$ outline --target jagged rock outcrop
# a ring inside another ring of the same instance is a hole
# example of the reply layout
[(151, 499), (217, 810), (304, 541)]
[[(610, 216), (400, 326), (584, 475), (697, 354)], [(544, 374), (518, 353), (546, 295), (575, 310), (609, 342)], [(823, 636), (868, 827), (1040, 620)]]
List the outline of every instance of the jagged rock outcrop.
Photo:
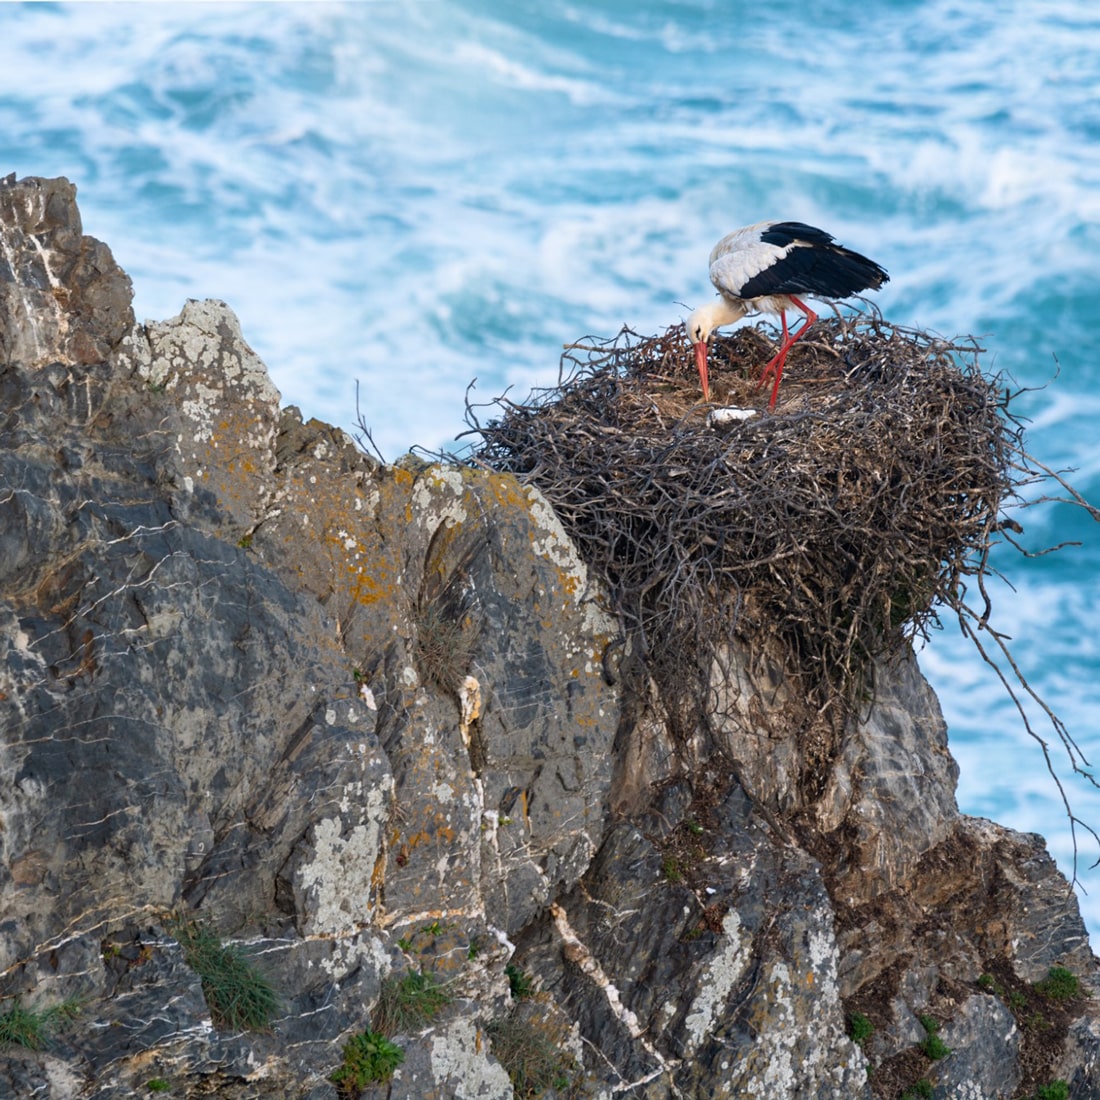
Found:
[[(1073, 1097), (1100, 1096), (1100, 1011), (1084, 995), (1057, 1002), (1034, 989), (1052, 966), (1068, 967), (1091, 992), (1097, 973), (1073, 895), (1038, 839), (958, 814), (944, 721), (912, 658), (879, 671), (873, 708), (844, 729), (825, 787), (811, 797), (798, 787), (799, 726), (783, 724), (785, 683), (755, 686), (735, 648), (715, 689), (737, 699), (719, 745), (675, 742), (639, 668), (610, 684), (608, 654), (636, 663), (562, 526), (537, 492), (502, 474), (412, 461), (382, 467), (339, 431), (279, 407), (278, 395), (224, 303), (190, 301), (172, 321), (135, 324), (128, 281), (103, 245), (82, 235), (73, 187), (64, 180), (6, 180), (0, 196), (0, 1012), (79, 1002), (79, 1015), (42, 1050), (0, 1047), (0, 1095), (111, 1098), (142, 1094), (157, 1079), (175, 1096), (333, 1097), (343, 1043), (366, 1028), (386, 978), (424, 969), (445, 982), (452, 1000), (434, 1020), (395, 1034), (406, 1058), (384, 1090), (389, 1097), (510, 1097), (516, 1091), (502, 1062), (505, 1022), (516, 1019), (567, 1056), (545, 1082), (547, 1095), (811, 1098), (897, 1096), (926, 1079), (939, 1097), (1014, 1097), (1061, 1078)], [(244, 948), (277, 989), (281, 1007), (270, 1029), (242, 1030), (217, 1021), (177, 939), (178, 921), (198, 917)], [(936, 1020), (951, 1055), (929, 1060), (922, 1016)], [(849, 1037), (856, 1011), (875, 1028), (860, 1046)], [(509, 989), (530, 981), (535, 995), (516, 1003)]]

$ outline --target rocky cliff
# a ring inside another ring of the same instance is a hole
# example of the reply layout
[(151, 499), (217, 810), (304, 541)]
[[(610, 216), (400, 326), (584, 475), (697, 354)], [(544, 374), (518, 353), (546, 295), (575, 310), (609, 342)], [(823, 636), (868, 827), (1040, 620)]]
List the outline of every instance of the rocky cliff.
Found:
[[(873, 707), (844, 725), (826, 784), (811, 797), (796, 789), (799, 729), (782, 721), (789, 683), (754, 687), (732, 643), (717, 690), (737, 690), (741, 702), (717, 754), (671, 733), (646, 677), (608, 674), (618, 632), (600, 588), (544, 498), (509, 474), (411, 460), (381, 466), (339, 431), (285, 407), (226, 304), (191, 301), (168, 322), (135, 324), (129, 281), (104, 245), (83, 235), (71, 183), (10, 177), (0, 188), (0, 1039), (0, 1096), (113, 1098), (139, 1095), (333, 1098), (358, 1092), (345, 1073), (350, 1039), (382, 1033), (402, 1054), (377, 1094), (397, 1098), (551, 1096), (830, 1098), (1100, 1096), (1100, 1012), (1090, 997), (1098, 975), (1073, 894), (1038, 838), (958, 814), (946, 726), (911, 656), (879, 669)], [(259, 973), (273, 997), (258, 1023), (225, 1008), (214, 985)], [(203, 929), (240, 965), (220, 980), (187, 947)]]

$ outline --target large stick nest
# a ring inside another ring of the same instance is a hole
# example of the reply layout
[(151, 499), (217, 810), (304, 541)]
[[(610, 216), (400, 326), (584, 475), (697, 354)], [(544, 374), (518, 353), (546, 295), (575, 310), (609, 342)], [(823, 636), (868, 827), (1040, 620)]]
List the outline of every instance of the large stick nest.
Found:
[(1005, 395), (977, 369), (977, 349), (886, 324), (877, 315), (820, 320), (790, 354), (775, 411), (766, 410), (771, 385), (758, 390), (755, 379), (776, 348), (762, 329), (747, 328), (713, 342), (710, 355), (711, 389), (721, 404), (754, 410), (748, 419), (732, 419), (702, 403), (692, 352), (680, 325), (649, 339), (624, 329), (613, 341), (590, 340), (567, 347), (558, 384), (521, 405), (500, 398), (501, 416), (484, 425), (467, 415), (485, 442), (473, 460), (533, 484), (548, 498), (589, 564), (602, 574), (627, 633), (640, 642), (659, 680), (698, 688), (704, 710), (712, 660), (731, 636), (753, 643), (777, 637), (822, 698), (857, 682), (870, 658), (892, 654), (935, 622), (937, 602), (958, 606), (970, 577), (980, 573), (1002, 503), (1015, 486), (1013, 461), (1021, 454), (1017, 426), (1005, 413)]
[(873, 313), (818, 321), (789, 355), (777, 406), (771, 413), (756, 378), (776, 350), (774, 330), (758, 325), (715, 340), (709, 353), (712, 390), (723, 407), (703, 405), (691, 349), (680, 324), (652, 338), (624, 329), (613, 340), (590, 339), (565, 347), (557, 386), (537, 392), (523, 405), (502, 397), (491, 403), (497, 417), (483, 425), (468, 400), (466, 421), (481, 440), (464, 455), (439, 458), (512, 473), (544, 493), (606, 589), (622, 625), (622, 650), (642, 656), (641, 670), (655, 679), (673, 731), (684, 736), (713, 727), (723, 686), (722, 662), (738, 642), (770, 677), (775, 653), (804, 693), (804, 709), (830, 721), (833, 733), (805, 755), (808, 778), (816, 784), (854, 699), (867, 699), (865, 674), (876, 660), (901, 653), (915, 636), (925, 637), (947, 609), (999, 678), (1042, 754), (1064, 805), (1073, 837), (1075, 882), (1079, 826), (1100, 845), (1100, 834), (1074, 814), (1045, 738), (1034, 728), (1031, 709), (1036, 706), (1058, 736), (1075, 774), (1099, 787), (1094, 771), (1063, 723), (1030, 686), (990, 619), (991, 552), (1003, 542), (1030, 558), (1072, 543), (1029, 552), (1017, 540), (1023, 528), (1004, 511), (1053, 502), (1073, 504), (1100, 522), (1100, 514), (1062, 476), (1025, 451), (1023, 426), (1008, 408), (1016, 395), (978, 369), (979, 346), (971, 339), (955, 342), (889, 324)]

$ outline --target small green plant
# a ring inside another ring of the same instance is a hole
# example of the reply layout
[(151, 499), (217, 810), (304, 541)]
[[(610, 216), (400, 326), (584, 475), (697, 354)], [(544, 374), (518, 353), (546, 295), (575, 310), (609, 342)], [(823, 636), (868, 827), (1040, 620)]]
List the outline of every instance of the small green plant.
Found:
[(493, 1054), (508, 1074), (517, 1097), (534, 1098), (551, 1088), (564, 1090), (568, 1088), (578, 1067), (572, 1055), (561, 1048), (566, 1034), (548, 1021), (514, 1011), (490, 1021), (487, 1027)]
[(1053, 1000), (1067, 1000), (1075, 998), (1080, 994), (1080, 981), (1071, 971), (1064, 967), (1051, 967), (1048, 972), (1048, 977), (1035, 984), (1036, 990), (1046, 997)]
[(512, 963), (508, 963), (504, 969), (509, 981), (510, 992), (513, 999), (520, 1000), (531, 996), (534, 991), (534, 983), (530, 976), (520, 967)]
[(683, 882), (684, 876), (678, 860), (670, 854), (664, 856), (661, 866), (662, 873), (668, 882), (675, 884)]
[(173, 925), (173, 932), (182, 949), (185, 963), (200, 977), (202, 990), (215, 1025), (220, 1028), (257, 1030), (267, 1028), (280, 1010), (279, 998), (272, 985), (238, 945), (224, 945), (215, 931), (204, 923), (182, 918)]
[(1013, 1013), (1018, 1015), (1027, 1007), (1028, 997), (1025, 993), (1017, 989), (1007, 990), (992, 974), (984, 973), (977, 980), (977, 985), (982, 989), (1000, 998), (1010, 1009)]
[(407, 972), (401, 979), (388, 979), (383, 983), (378, 1002), (373, 1015), (373, 1024), (376, 1031), (388, 1036), (420, 1027), (435, 1017), (453, 999), (450, 993), (432, 973), (421, 970)]
[(860, 1012), (851, 1012), (848, 1017), (848, 1033), (853, 1042), (862, 1047), (873, 1033), (874, 1028), (868, 1017)]
[(909, 1087), (902, 1096), (900, 1100), (930, 1100), (934, 1095), (934, 1090), (931, 1082), (924, 1078), (922, 1078)]
[(926, 1033), (926, 1038), (920, 1045), (921, 1049), (926, 1056), (934, 1061), (944, 1058), (951, 1053), (951, 1049), (946, 1046), (938, 1034), (940, 1025), (933, 1017), (926, 1015), (921, 1015), (919, 1019)]
[(405, 1055), (403, 1049), (378, 1032), (368, 1030), (349, 1039), (343, 1049), (343, 1062), (340, 1066), (328, 1079), (336, 1086), (342, 1097), (356, 1097), (370, 1084), (388, 1080), (394, 1072), (404, 1061)]
[(402, 937), (397, 940), (397, 945), (402, 952), (407, 954), (412, 950), (412, 940), (407, 937)]
[(1067, 1081), (1058, 1079), (1039, 1087), (1034, 1096), (1034, 1100), (1068, 1100), (1069, 1092), (1069, 1087)]
[(146, 1085), (149, 1091), (158, 1093), (170, 1091), (171, 1085), (169, 1081), (163, 1078), (156, 1077), (149, 1080)]
[(687, 828), (693, 835), (697, 836), (701, 835), (705, 832), (704, 827), (692, 818), (685, 823)]
[(237, 546), (242, 549), (247, 550), (251, 548), (253, 536), (248, 534), (239, 539)]
[(30, 1050), (40, 1050), (48, 1046), (53, 1036), (80, 1013), (80, 1005), (77, 999), (68, 999), (58, 1004), (44, 1009), (23, 1008), (16, 999), (9, 1009), (0, 1015), (0, 1045), (18, 1045)]
[(475, 938), (469, 942), (467, 949), (467, 959), (471, 961), (476, 959), (480, 953), (480, 947), (477, 939)]
[(446, 926), (439, 921), (436, 920), (424, 926), (421, 930), (422, 933), (435, 937), (443, 935), (446, 930)]

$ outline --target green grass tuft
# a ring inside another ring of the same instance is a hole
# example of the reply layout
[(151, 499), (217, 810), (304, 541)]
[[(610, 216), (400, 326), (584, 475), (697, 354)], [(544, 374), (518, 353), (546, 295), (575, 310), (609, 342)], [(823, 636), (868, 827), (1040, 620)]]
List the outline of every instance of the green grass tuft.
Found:
[(565, 1031), (544, 1020), (536, 1019), (514, 1011), (488, 1022), (487, 1029), (493, 1054), (508, 1074), (517, 1098), (532, 1100), (551, 1088), (558, 1090), (568, 1089), (578, 1068), (575, 1058), (561, 1046)]
[(1068, 1100), (1069, 1092), (1069, 1087), (1067, 1082), (1061, 1079), (1057, 1079), (1046, 1085), (1040, 1086), (1034, 1095), (1034, 1100)]
[(377, 1032), (389, 1036), (419, 1028), (435, 1017), (453, 999), (450, 993), (430, 971), (418, 970), (408, 972), (400, 979), (387, 979), (382, 985), (378, 1003), (373, 1013), (373, 1026)]
[(185, 963), (200, 977), (202, 989), (215, 1026), (224, 1029), (262, 1030), (270, 1025), (281, 1009), (279, 997), (268, 978), (260, 971), (239, 945), (223, 944), (217, 933), (207, 924), (193, 920), (178, 920), (172, 930), (183, 951)]
[(862, 1012), (848, 1012), (848, 1037), (851, 1041), (859, 1046), (864, 1045), (875, 1031), (875, 1024), (872, 1024)]
[(666, 854), (662, 860), (661, 869), (664, 876), (667, 881), (674, 884), (678, 884), (684, 882), (684, 874), (679, 861), (672, 854)]
[(521, 968), (517, 964), (508, 963), (505, 968), (505, 973), (508, 978), (510, 991), (512, 998), (518, 1000), (530, 997), (534, 991), (534, 983), (532, 978)]
[(6, 1012), (0, 1014), (0, 1045), (18, 1045), (30, 1050), (41, 1050), (49, 1045), (53, 1036), (80, 1013), (80, 1005), (77, 999), (69, 999), (45, 1009), (26, 1009), (16, 1000)]
[(929, 1080), (922, 1078), (909, 1087), (902, 1096), (900, 1100), (931, 1100), (934, 1095), (934, 1088)]
[(477, 644), (479, 631), (466, 615), (456, 621), (445, 614), (436, 606), (429, 604), (421, 609), (416, 619), (416, 638), (415, 659), (418, 671), (425, 680), (448, 692), (457, 692), (470, 667)]
[(860, 1012), (851, 1012), (848, 1017), (848, 1035), (858, 1045), (862, 1047), (873, 1033), (874, 1029), (873, 1025), (867, 1016)]
[(370, 1084), (388, 1080), (394, 1072), (404, 1061), (405, 1055), (403, 1049), (378, 1032), (368, 1030), (349, 1039), (343, 1049), (343, 1063), (329, 1078), (343, 1096), (355, 1097)]

